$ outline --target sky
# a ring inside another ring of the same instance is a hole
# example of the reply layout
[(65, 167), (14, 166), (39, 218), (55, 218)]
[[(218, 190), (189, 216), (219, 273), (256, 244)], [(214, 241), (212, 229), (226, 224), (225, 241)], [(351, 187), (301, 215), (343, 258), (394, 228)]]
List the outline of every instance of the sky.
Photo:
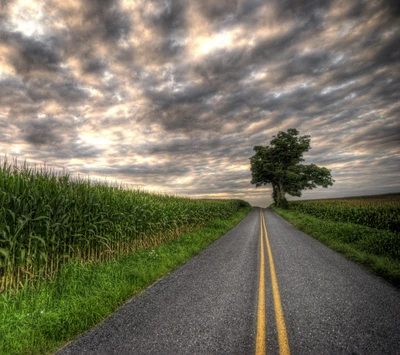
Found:
[(268, 145), (273, 136), (290, 128), (297, 128), (301, 135), (310, 135), (312, 149), (305, 154), (306, 162), (329, 168), (336, 182), (333, 186), (304, 192), (302, 197), (309, 199), (400, 192), (400, 2), (393, 0), (325, 0), (321, 1), (303, 0), (124, 0), (116, 1), (94, 0), (0, 0), (0, 156), (65, 169), (71, 174), (120, 183), (150, 191), (201, 198), (241, 198), (261, 207), (271, 204), (271, 188), (252, 186), (249, 160), (256, 145)]

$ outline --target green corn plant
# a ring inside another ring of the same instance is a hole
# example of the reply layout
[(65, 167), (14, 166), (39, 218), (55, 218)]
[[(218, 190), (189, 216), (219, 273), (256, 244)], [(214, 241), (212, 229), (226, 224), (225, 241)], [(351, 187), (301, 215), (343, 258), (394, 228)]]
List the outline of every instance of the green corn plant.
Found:
[(352, 241), (358, 243), (362, 249), (374, 254), (386, 256), (400, 260), (400, 194), (390, 194), (388, 195), (322, 200), (296, 201), (289, 202), (290, 209), (316, 217), (323, 220), (328, 220), (338, 222), (348, 222), (356, 225), (369, 227), (377, 231), (369, 233), (359, 240)]
[(61, 174), (46, 166), (30, 166), (25, 162), (20, 166), (16, 160), (10, 161), (0, 159), (0, 291), (22, 287), (27, 284), (34, 284), (55, 278), (64, 264), (72, 261), (85, 263), (109, 260), (142, 248), (155, 246), (206, 224), (215, 218), (225, 218), (237, 211), (244, 202), (236, 200), (194, 200), (189, 198), (150, 193), (124, 185), (107, 184)]

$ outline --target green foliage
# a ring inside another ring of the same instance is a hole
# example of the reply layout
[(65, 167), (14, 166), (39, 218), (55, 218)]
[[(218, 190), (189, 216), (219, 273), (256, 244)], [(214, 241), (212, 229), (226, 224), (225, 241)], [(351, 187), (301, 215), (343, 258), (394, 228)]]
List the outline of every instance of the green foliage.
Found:
[(57, 348), (100, 322), (133, 295), (139, 293), (160, 278), (190, 258), (225, 233), (247, 215), (251, 208), (247, 205), (226, 219), (216, 219), (204, 227), (158, 246), (145, 249), (107, 262), (87, 263), (72, 262), (61, 266), (61, 270), (55, 279), (46, 283), (38, 290), (31, 285), (16, 293), (10, 290), (0, 295), (0, 353), (5, 355), (54, 353)]
[(306, 233), (320, 240), (337, 251), (341, 252), (353, 260), (362, 264), (396, 285), (400, 285), (400, 225), (399, 221), (400, 213), (400, 194), (323, 200), (295, 201), (289, 201), (289, 211), (273, 207), (275, 211)]
[(400, 233), (400, 194), (391, 194), (387, 195), (335, 199), (318, 200), (300, 201), (289, 201), (290, 210), (295, 210), (326, 220), (355, 223), (373, 228), (385, 230), (396, 233)]
[(272, 196), (277, 207), (287, 207), (287, 201), (285, 195), (287, 193), (293, 196), (301, 196), (301, 191), (305, 189), (312, 189), (318, 186), (327, 187), (332, 185), (334, 181), (329, 170), (323, 167), (319, 167), (314, 164), (306, 165), (300, 163), (304, 160), (302, 155), (310, 149), (310, 136), (298, 136), (299, 132), (295, 129), (288, 129), (288, 132), (279, 132), (277, 136), (273, 136), (269, 146), (254, 146), (256, 154), (250, 158), (252, 177), (251, 183), (258, 187), (263, 185), (272, 184), (273, 191)]
[(245, 202), (237, 200), (200, 200), (157, 194), (152, 194), (139, 190), (129, 190), (123, 187), (97, 183), (88, 180), (72, 179), (67, 175), (58, 174), (48, 168), (30, 168), (25, 164), (21, 166), (9, 163), (5, 160), (0, 166), (0, 291), (18, 288), (30, 283), (40, 285), (42, 280), (51, 280), (58, 274), (61, 265), (71, 261), (86, 262), (94, 262), (113, 259), (122, 255), (147, 247), (158, 245), (202, 226), (217, 218), (227, 218), (239, 209)]

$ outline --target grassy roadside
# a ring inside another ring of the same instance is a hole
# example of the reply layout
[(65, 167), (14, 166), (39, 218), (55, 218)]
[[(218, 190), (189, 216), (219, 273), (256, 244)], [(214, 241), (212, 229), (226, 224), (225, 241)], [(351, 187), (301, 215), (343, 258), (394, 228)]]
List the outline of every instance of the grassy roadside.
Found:
[(362, 265), (374, 273), (384, 278), (395, 286), (400, 287), (400, 260), (396, 255), (400, 252), (387, 247), (392, 244), (393, 238), (397, 238), (395, 234), (389, 232), (351, 223), (338, 222), (320, 219), (297, 211), (281, 209), (271, 206), (272, 209), (297, 228), (322, 242), (334, 250), (341, 253), (350, 259)]
[(7, 292), (0, 295), (0, 354), (12, 355), (17, 354), (44, 354), (53, 352), (65, 343), (100, 322), (124, 303), (127, 299), (139, 293), (157, 280), (185, 262), (240, 222), (250, 211), (251, 207), (244, 207), (225, 220), (215, 220), (203, 228), (157, 247), (146, 249), (110, 262), (83, 265), (74, 263), (64, 265), (58, 278), (42, 287), (38, 292), (29, 287), (15, 294)]

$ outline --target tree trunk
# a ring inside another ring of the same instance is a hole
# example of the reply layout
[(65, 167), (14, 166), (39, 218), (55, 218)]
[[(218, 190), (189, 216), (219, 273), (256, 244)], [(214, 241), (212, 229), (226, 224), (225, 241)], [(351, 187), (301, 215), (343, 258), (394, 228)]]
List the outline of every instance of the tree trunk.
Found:
[(272, 191), (272, 196), (275, 206), (277, 203), (277, 185), (274, 183), (272, 183), (273, 193)]
[(285, 196), (285, 192), (282, 183), (278, 183), (276, 186), (276, 188), (274, 190), (274, 195), (276, 195), (276, 198), (275, 203), (276, 207), (286, 209), (288, 208), (288, 203)]

